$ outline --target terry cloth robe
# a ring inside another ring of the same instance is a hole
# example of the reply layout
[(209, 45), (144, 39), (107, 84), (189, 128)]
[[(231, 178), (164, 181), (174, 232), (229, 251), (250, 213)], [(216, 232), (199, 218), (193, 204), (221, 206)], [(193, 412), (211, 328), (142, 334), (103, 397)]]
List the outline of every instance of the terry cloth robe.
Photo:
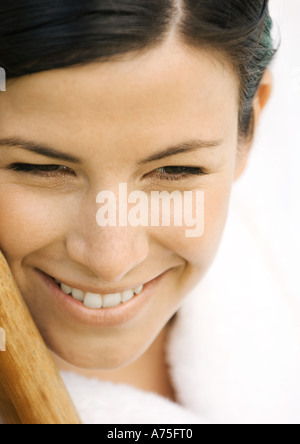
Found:
[(255, 224), (255, 218), (242, 204), (241, 200), (232, 199), (228, 219), (218, 253), (213, 264), (203, 280), (189, 293), (172, 326), (166, 346), (166, 358), (170, 366), (170, 374), (177, 397), (177, 404), (158, 395), (127, 386), (90, 379), (67, 372), (61, 373), (84, 424), (195, 424), (199, 423), (262, 424), (300, 424), (300, 335), (299, 330), (300, 318), (298, 301), (285, 286), (276, 259), (273, 255), (271, 245)]

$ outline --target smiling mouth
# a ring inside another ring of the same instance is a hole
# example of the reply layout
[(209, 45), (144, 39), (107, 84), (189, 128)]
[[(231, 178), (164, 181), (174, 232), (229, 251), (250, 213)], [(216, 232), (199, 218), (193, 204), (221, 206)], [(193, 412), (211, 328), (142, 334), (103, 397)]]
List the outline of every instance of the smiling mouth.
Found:
[(96, 327), (106, 328), (111, 327), (113, 328), (122, 326), (134, 319), (138, 319), (142, 314), (146, 315), (147, 311), (156, 300), (157, 292), (160, 283), (164, 277), (171, 270), (168, 269), (151, 279), (131, 288), (127, 286), (112, 289), (95, 287), (69, 281), (65, 282), (58, 280), (58, 276), (52, 275), (45, 272), (40, 269), (36, 268), (36, 271), (48, 288), (50, 299), (56, 308), (60, 309), (60, 313), (68, 319), (72, 319), (81, 324)]
[(143, 284), (139, 286), (122, 292), (110, 294), (99, 294), (88, 292), (83, 292), (83, 291), (69, 286), (61, 282), (56, 279), (52, 278), (63, 293), (70, 296), (74, 299), (82, 303), (88, 308), (92, 309), (111, 308), (116, 307), (129, 301), (137, 295), (141, 294), (146, 284)]

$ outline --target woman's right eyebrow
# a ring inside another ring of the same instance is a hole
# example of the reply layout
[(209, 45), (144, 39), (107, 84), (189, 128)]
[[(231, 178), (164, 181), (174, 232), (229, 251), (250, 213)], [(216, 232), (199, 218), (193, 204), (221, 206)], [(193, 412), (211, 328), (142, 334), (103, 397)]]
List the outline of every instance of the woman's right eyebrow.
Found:
[(52, 159), (60, 160), (78, 164), (82, 162), (82, 160), (74, 156), (57, 150), (48, 146), (44, 145), (31, 141), (20, 138), (10, 137), (0, 139), (0, 146), (4, 147), (19, 148), (23, 149), (30, 152), (48, 157)]

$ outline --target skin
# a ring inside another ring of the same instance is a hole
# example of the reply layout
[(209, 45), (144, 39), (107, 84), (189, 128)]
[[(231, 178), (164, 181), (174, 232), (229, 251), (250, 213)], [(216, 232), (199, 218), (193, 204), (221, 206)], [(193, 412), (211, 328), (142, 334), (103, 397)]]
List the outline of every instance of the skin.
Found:
[[(51, 160), (41, 155), (10, 147), (0, 147), (0, 245), (36, 323), (50, 349), (54, 352), (59, 366), (115, 382), (123, 382), (173, 397), (164, 356), (164, 348), (170, 320), (182, 304), (188, 292), (201, 280), (215, 257), (225, 224), (233, 182), (241, 175), (246, 165), (251, 142), (238, 146), (238, 78), (222, 55), (189, 48), (177, 42), (169, 41), (160, 47), (138, 55), (128, 55), (122, 60), (39, 73), (13, 80), (0, 98), (0, 137), (22, 137), (82, 158), (81, 164)], [(96, 223), (96, 195), (101, 190), (113, 190), (117, 195), (119, 182), (128, 183), (128, 192), (139, 190), (149, 193), (154, 190), (169, 191), (203, 190), (205, 194), (205, 231), (202, 237), (194, 239), (185, 238), (185, 227), (99, 227)], [(86, 286), (115, 289), (145, 282), (166, 271), (166, 275), (152, 295), (150, 303), (134, 320), (117, 327), (96, 327), (79, 325), (59, 311), (49, 300), (35, 272), (36, 267), (54, 277)], [(177, 155), (140, 166), (136, 162), (172, 145), (196, 138), (223, 140), (220, 146)], [(66, 166), (75, 174), (42, 177), (13, 171), (8, 168), (14, 162)], [(176, 181), (166, 180), (156, 172), (159, 167), (184, 165), (205, 168), (207, 175), (186, 177)], [(256, 126), (271, 91), (271, 77), (267, 71), (254, 102)]]

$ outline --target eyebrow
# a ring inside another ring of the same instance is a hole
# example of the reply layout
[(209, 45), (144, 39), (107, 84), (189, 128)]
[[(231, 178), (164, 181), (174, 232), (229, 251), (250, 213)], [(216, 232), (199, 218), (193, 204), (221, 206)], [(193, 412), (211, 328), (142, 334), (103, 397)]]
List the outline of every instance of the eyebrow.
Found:
[[(53, 159), (65, 161), (78, 164), (82, 162), (80, 158), (57, 150), (48, 146), (40, 144), (35, 142), (22, 139), (22, 138), (9, 137), (0, 139), (0, 146), (6, 146), (23, 149), (27, 151), (42, 155)], [(152, 162), (183, 153), (193, 152), (199, 149), (208, 148), (212, 148), (220, 146), (225, 141), (221, 139), (213, 140), (192, 139), (192, 140), (173, 145), (164, 150), (151, 155), (138, 162), (139, 166)]]
[(144, 159), (138, 162), (138, 165), (142, 165), (151, 162), (156, 161), (182, 153), (186, 153), (195, 151), (199, 149), (208, 148), (214, 148), (219, 146), (224, 143), (224, 139), (212, 140), (192, 139), (192, 140), (180, 143), (169, 147), (163, 151), (158, 152), (155, 154), (151, 155)]
[(53, 159), (65, 161), (78, 164), (81, 163), (81, 159), (72, 155), (58, 151), (53, 148), (30, 141), (19, 138), (8, 137), (10, 138), (4, 138), (0, 139), (0, 146), (7, 146), (17, 148), (21, 148), (27, 151), (42, 155)]

